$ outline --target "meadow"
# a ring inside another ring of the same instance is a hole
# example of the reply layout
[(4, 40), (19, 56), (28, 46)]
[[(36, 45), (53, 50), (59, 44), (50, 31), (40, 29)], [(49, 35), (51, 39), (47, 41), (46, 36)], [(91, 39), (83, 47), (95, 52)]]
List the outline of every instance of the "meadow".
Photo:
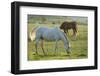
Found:
[[(38, 47), (39, 45), (38, 50), (39, 55), (34, 54), (35, 52), (35, 41), (31, 42), (33, 41), (28, 41), (28, 52), (27, 50), (28, 54), (28, 59), (29, 61), (36, 60), (54, 60), (69, 59), (83, 59), (88, 57), (88, 43), (87, 39), (88, 41), (87, 35), (88, 37), (88, 32), (87, 28), (88, 30), (87, 26), (88, 27), (87, 25), (79, 24), (78, 27), (78, 32), (76, 40), (75, 41), (72, 35), (72, 30), (70, 30), (68, 36), (67, 34), (70, 43), (71, 45), (71, 54), (69, 55), (67, 54), (64, 48), (64, 45), (62, 41), (59, 41), (58, 44), (58, 50), (57, 55), (54, 55), (54, 49), (55, 45), (54, 47), (55, 42), (48, 42), (44, 41), (44, 48), (47, 55), (44, 55), (41, 48), (40, 44), (39, 43)], [(32, 29), (32, 27), (39, 26), (45, 26), (51, 28), (52, 28), (59, 25), (60, 24), (43, 24), (35, 23), (37, 24), (29, 23), (28, 24), (28, 35), (29, 33)]]

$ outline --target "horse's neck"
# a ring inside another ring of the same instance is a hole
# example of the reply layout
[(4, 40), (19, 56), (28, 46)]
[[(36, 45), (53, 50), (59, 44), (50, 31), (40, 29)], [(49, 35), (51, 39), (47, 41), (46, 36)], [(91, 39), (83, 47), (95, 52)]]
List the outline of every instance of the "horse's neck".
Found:
[(62, 38), (65, 44), (69, 43), (68, 42), (68, 39), (66, 35), (64, 35), (66, 34), (62, 32), (63, 36)]

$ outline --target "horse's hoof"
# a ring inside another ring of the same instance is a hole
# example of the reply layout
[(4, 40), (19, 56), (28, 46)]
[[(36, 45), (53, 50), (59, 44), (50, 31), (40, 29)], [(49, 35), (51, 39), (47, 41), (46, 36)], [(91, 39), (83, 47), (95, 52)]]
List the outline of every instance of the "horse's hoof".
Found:
[(38, 55), (38, 53), (33, 53), (33, 55)]
[(33, 51), (32, 55), (36, 55), (35, 51), (34, 53)]
[(34, 54), (32, 55), (37, 55), (35, 54)]
[(33, 55), (39, 55), (35, 53), (34, 53)]

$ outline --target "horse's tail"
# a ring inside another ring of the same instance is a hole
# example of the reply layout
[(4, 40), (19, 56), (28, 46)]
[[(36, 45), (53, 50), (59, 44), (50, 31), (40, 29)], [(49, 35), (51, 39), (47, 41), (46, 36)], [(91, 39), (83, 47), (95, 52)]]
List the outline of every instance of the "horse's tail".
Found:
[(32, 32), (35, 32), (37, 30), (38, 26), (36, 26), (32, 28)]
[[(35, 34), (38, 27), (38, 26), (34, 27), (33, 27), (31, 32), (29, 34), (29, 38), (33, 41), (35, 38)], [(34, 33), (34, 34), (33, 35), (33, 33)]]

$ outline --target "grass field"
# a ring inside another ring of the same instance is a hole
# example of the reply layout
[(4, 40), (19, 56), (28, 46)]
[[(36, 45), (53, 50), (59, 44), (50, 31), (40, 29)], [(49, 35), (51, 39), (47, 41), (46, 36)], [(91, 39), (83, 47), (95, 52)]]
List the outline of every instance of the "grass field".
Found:
[[(88, 43), (87, 39), (88, 41), (87, 37), (87, 33), (88, 33), (87, 29), (87, 25), (78, 25), (78, 33), (77, 38), (75, 41), (72, 36), (72, 31), (70, 30), (68, 35), (69, 41), (71, 45), (71, 51), (72, 51), (69, 57), (69, 54), (68, 56), (64, 48), (64, 45), (62, 41), (59, 41), (58, 44), (58, 50), (57, 55), (54, 55), (54, 42), (46, 42), (45, 40), (44, 45), (45, 52), (47, 53), (46, 57), (43, 53), (40, 45), (38, 45), (39, 47), (38, 46), (38, 51), (39, 55), (34, 55), (35, 51), (35, 45), (34, 47), (35, 42), (31, 42), (31, 41), (29, 42), (28, 40), (28, 52), (27, 50), (28, 54), (28, 60), (52, 60), (67, 59), (80, 59), (87, 58), (88, 56), (88, 45), (87, 41)], [(30, 24), (32, 23), (28, 24), (28, 33), (31, 31), (32, 27), (37, 26), (41, 26), (54, 27), (54, 24)]]

